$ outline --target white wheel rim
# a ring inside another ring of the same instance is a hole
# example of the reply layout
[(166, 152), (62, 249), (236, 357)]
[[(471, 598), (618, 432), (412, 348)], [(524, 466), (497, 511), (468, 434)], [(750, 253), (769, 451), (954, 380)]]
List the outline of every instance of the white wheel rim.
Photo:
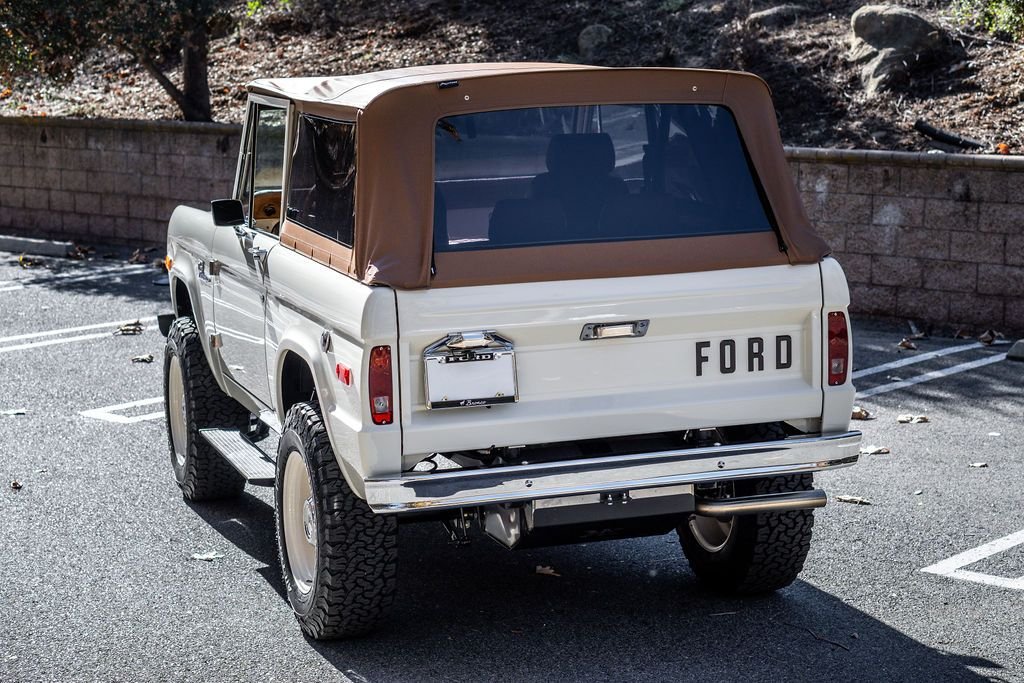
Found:
[(690, 531), (698, 544), (709, 553), (719, 552), (727, 544), (735, 525), (735, 517), (719, 518), (696, 515), (691, 515), (688, 522)]
[(294, 450), (288, 453), (285, 467), (282, 497), (282, 509), (285, 547), (291, 575), (299, 592), (307, 593), (311, 590), (315, 576), (316, 568), (317, 522), (309, 478), (303, 458), (299, 452)]
[(180, 360), (177, 355), (172, 355), (168, 370), (168, 411), (169, 423), (175, 460), (179, 468), (184, 466), (187, 450), (187, 424), (186, 407), (184, 397), (184, 383)]

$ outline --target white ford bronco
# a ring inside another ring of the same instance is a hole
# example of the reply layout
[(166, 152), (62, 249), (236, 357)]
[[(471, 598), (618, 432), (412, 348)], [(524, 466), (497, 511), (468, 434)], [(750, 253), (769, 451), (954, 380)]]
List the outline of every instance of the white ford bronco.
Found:
[(288, 597), (303, 631), (313, 638), (345, 637), (369, 630), (394, 599), (399, 524), (440, 521), (455, 542), (486, 534), (509, 549), (677, 532), (694, 575), (714, 589), (736, 593), (768, 592), (794, 582), (809, 550), (813, 511), (827, 500), (812, 484), (813, 473), (857, 462), (860, 434), (849, 430), (852, 396), (846, 278), (808, 222), (787, 166), (768, 89), (760, 79), (743, 73), (671, 69), (611, 69), (554, 64), (478, 64), (412, 68), (336, 78), (265, 79), (251, 82), (233, 197), (212, 202), (212, 212), (180, 206), (169, 221), (168, 258), (174, 312), (163, 364), (172, 470), (186, 500), (201, 501), (239, 495), (246, 483), (275, 487), (280, 559)]

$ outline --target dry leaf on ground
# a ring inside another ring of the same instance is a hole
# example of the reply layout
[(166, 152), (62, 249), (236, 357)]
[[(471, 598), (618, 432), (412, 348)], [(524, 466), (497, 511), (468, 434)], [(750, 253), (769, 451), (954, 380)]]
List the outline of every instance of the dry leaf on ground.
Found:
[(917, 346), (910, 338), (904, 338), (897, 344), (898, 348), (909, 350), (917, 350)]
[(113, 333), (113, 335), (137, 335), (142, 333), (145, 328), (139, 320), (119, 326)]
[(73, 245), (72, 249), (66, 253), (67, 258), (75, 260), (83, 260), (90, 254), (95, 252), (95, 248), (93, 247), (77, 245)]
[(131, 255), (128, 259), (129, 263), (148, 263), (150, 259), (146, 253), (141, 249), (135, 249)]
[(875, 419), (874, 415), (867, 410), (859, 406), (854, 406), (852, 412), (851, 419), (856, 420), (870, 420)]
[(131, 363), (152, 363), (155, 357), (151, 354), (145, 354), (143, 355), (135, 356), (131, 358)]
[(26, 268), (38, 266), (45, 264), (41, 259), (37, 259), (30, 257), (23, 253), (18, 257), (18, 263), (21, 268)]
[(192, 559), (204, 561), (211, 562), (216, 559), (224, 558), (224, 555), (214, 551), (204, 553), (196, 553), (192, 554)]
[(561, 575), (555, 571), (553, 567), (547, 566), (537, 565), (534, 573), (549, 576), (560, 577)]
[(840, 502), (858, 505), (871, 505), (872, 503), (863, 497), (855, 496), (843, 495), (839, 495), (835, 497), (837, 501)]
[(874, 445), (868, 445), (860, 448), (859, 455), (877, 455), (890, 454), (891, 450), (887, 447), (882, 447)]
[(982, 334), (977, 337), (977, 340), (984, 345), (992, 345), (996, 340), (1004, 338), (1004, 335), (998, 331), (989, 329), (984, 331)]
[(922, 339), (927, 337), (926, 333), (921, 331), (912, 320), (908, 320), (908, 325), (912, 334), (909, 335), (909, 339), (915, 340)]
[(897, 422), (906, 424), (907, 423), (915, 424), (918, 423), (925, 423), (930, 422), (929, 418), (925, 415), (902, 414), (897, 417)]

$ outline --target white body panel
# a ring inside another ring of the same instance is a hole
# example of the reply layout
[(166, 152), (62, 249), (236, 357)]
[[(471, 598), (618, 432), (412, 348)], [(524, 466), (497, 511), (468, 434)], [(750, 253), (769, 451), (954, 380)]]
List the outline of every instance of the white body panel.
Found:
[[(845, 384), (837, 386), (829, 386), (825, 377), (827, 370), (823, 362), (821, 370), (824, 397), (820, 431), (825, 434), (845, 432), (849, 427), (856, 390), (849, 378)], [(823, 306), (823, 320), (827, 319), (827, 314), (832, 311), (841, 311), (846, 313), (850, 302), (848, 284), (841, 266), (834, 258), (828, 257), (823, 260), (820, 265), (824, 297)], [(849, 338), (847, 364), (848, 373), (852, 373), (853, 331), (847, 314)], [(827, 329), (822, 329), (822, 344), (827, 344)]]
[[(220, 275), (206, 275), (213, 254), (215, 229), (209, 213), (180, 206), (172, 218), (168, 233), (168, 253), (175, 260), (170, 274), (172, 299), (179, 280), (187, 286), (204, 347), (214, 375), (223, 390), (254, 412), (271, 407), (282, 422), (285, 415), (280, 392), (284, 361), (288, 353), (295, 353), (311, 369), (333, 449), (351, 487), (362, 496), (364, 478), (401, 471), (401, 430), (397, 418), (393, 425), (374, 425), (370, 417), (365, 382), (369, 351), (375, 345), (397, 346), (395, 295), (389, 288), (370, 288), (291, 250), (277, 246), (269, 250), (264, 281), (253, 281), (251, 291), (237, 291), (229, 298), (224, 295), (224, 286), (241, 287), (239, 283), (226, 283), (223, 270)], [(344, 385), (334, 374), (338, 362), (351, 369), (351, 385)], [(320, 338), (325, 329), (330, 331), (331, 350), (323, 352)], [(220, 332), (223, 345), (219, 350), (210, 347), (210, 336)], [(241, 360), (245, 371), (232, 378), (230, 366)], [(263, 395), (254, 391), (261, 375), (268, 389)], [(233, 343), (239, 344), (234, 355), (227, 357), (221, 352)], [(241, 348), (241, 328), (245, 327), (249, 348)], [(244, 378), (251, 374), (256, 381), (248, 386)], [(204, 277), (198, 277), (201, 262)], [(214, 291), (220, 294), (215, 306)]]
[(270, 406), (272, 381), (269, 377), (265, 344), (265, 296), (268, 284), (265, 280), (263, 266), (246, 250), (253, 248), (272, 250), (279, 243), (275, 237), (254, 231), (244, 231), (240, 237), (231, 226), (216, 227), (213, 250), (220, 265), (220, 275), (214, 279), (214, 315), (216, 332), (221, 335), (221, 347), (218, 352), (224, 362), (226, 374), (262, 403)]
[(185, 206), (178, 206), (173, 213), (168, 227), (168, 254), (174, 261), (169, 275), (172, 303), (177, 311), (184, 307), (182, 302), (178, 301), (175, 283), (180, 280), (187, 287), (190, 303), (197, 327), (202, 331), (201, 341), (217, 383), (222, 383), (222, 368), (218, 356), (211, 353), (210, 338), (215, 332), (213, 310), (214, 290), (214, 280), (207, 275), (215, 231), (211, 213)]
[[(268, 364), (276, 377), (273, 404), (280, 420), (284, 419), (279, 386), (286, 353), (296, 353), (311, 368), (334, 451), (355, 489), (361, 491), (361, 478), (400, 472), (401, 430), (397, 419), (392, 425), (376, 425), (372, 423), (365, 381), (370, 350), (377, 345), (397, 346), (398, 337), (394, 293), (391, 289), (369, 287), (289, 249), (277, 248), (268, 255), (267, 268), (270, 287), (267, 299), (266, 337)], [(351, 370), (351, 385), (346, 385), (336, 377), (335, 369), (339, 363)], [(322, 349), (321, 334), (329, 329), (331, 342), (328, 352)], [(394, 395), (399, 391), (396, 383)]]
[[(410, 461), (428, 453), (544, 443), (783, 420), (819, 419), (822, 413), (822, 374), (821, 273), (817, 265), (768, 267), (661, 276), (521, 284), (398, 292), (401, 407), (404, 453)], [(425, 348), (448, 333), (490, 329), (514, 342), (518, 369), (519, 403), (448, 410), (426, 410), (422, 353)], [(645, 336), (580, 341), (583, 325), (641, 320), (651, 321)], [(748, 338), (763, 339), (764, 370), (749, 371)], [(775, 338), (790, 337), (777, 364)], [(698, 342), (706, 343), (703, 363), (698, 363)], [(785, 368), (787, 345), (793, 362)], [(728, 340), (735, 342), (735, 358)]]

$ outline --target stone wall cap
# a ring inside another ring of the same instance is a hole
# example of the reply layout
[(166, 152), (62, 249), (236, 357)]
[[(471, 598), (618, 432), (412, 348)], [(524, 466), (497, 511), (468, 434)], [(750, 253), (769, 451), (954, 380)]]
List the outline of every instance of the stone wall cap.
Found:
[(37, 127), (79, 128), (129, 130), (149, 132), (169, 132), (226, 135), (239, 134), (242, 128), (239, 124), (208, 122), (193, 122), (170, 120), (142, 120), (103, 118), (86, 118), (27, 116), (0, 116), (0, 125)]
[(855, 164), (881, 164), (897, 166), (932, 167), (947, 167), (952, 166), (1006, 170), (1024, 170), (1024, 156), (910, 152), (882, 150), (835, 149), (795, 147), (787, 146), (785, 152), (788, 159), (793, 160)]

